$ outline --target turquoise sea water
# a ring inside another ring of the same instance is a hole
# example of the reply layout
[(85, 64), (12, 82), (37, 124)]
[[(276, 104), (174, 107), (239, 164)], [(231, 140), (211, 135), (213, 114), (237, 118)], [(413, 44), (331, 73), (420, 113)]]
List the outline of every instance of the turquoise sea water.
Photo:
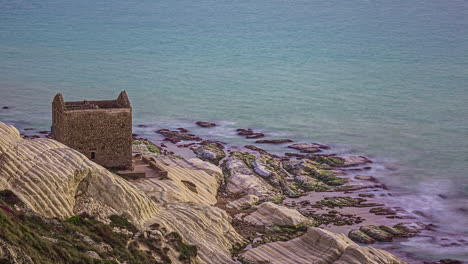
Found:
[[(120, 90), (127, 90), (133, 104), (135, 124), (153, 124), (157, 127), (188, 126), (199, 119), (218, 122), (227, 134), (219, 139), (241, 144), (246, 143), (232, 134), (232, 129), (249, 127), (301, 141), (314, 141), (333, 144), (339, 150), (367, 155), (389, 169), (376, 176), (400, 193), (406, 206), (429, 214), (433, 221), (447, 231), (468, 234), (468, 172), (468, 2), (462, 0), (390, 1), (374, 0), (327, 1), (303, 0), (209, 0), (139, 1), (1, 0), (0, 5), (0, 106), (11, 106), (15, 108), (0, 111), (0, 120), (20, 126), (47, 129), (50, 125), (50, 102), (58, 91), (68, 100), (115, 98)], [(419, 256), (444, 257), (448, 255), (468, 260), (467, 254), (455, 247), (448, 251), (421, 243), (404, 246)]]

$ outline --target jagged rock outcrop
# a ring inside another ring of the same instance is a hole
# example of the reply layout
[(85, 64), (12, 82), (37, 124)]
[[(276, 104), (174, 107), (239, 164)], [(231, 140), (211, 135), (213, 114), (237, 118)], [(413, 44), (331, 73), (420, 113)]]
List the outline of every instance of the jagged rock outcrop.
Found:
[(216, 144), (206, 144), (200, 146), (194, 150), (194, 152), (197, 156), (199, 158), (210, 162), (216, 165), (218, 165), (220, 160), (222, 160), (226, 155), (221, 147)]
[(306, 225), (310, 225), (314, 222), (297, 211), (297, 210), (269, 202), (265, 202), (258, 206), (258, 209), (254, 212), (244, 217), (243, 220), (244, 221), (251, 223), (255, 225), (266, 226), (289, 226)]
[(256, 263), (287, 264), (349, 264), (376, 263), (383, 264), (403, 264), (405, 263), (389, 253), (381, 250), (370, 247), (364, 247), (358, 245), (342, 234), (337, 234), (318, 228), (314, 228), (310, 227), (304, 235), (289, 241), (280, 241), (262, 245), (258, 247), (248, 250), (240, 256), (245, 260)]
[(258, 196), (262, 200), (266, 200), (271, 199), (277, 195), (276, 189), (272, 186), (265, 180), (255, 174), (252, 169), (248, 167), (241, 157), (239, 157), (240, 153), (233, 153), (229, 158), (224, 164), (224, 168), (228, 171), (227, 184), (226, 188), (227, 192), (232, 194), (239, 193), (252, 194)]

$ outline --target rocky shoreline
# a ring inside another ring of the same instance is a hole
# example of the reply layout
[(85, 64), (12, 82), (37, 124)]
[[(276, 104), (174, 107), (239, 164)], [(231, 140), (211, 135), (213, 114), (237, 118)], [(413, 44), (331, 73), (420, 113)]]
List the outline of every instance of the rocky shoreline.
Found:
[[(304, 143), (285, 138), (270, 140), (266, 134), (249, 129), (237, 129), (234, 133), (251, 140), (253, 144), (238, 147), (218, 141), (206, 140), (192, 133), (187, 128), (159, 129), (154, 133), (161, 135), (161, 139), (152, 142), (134, 133), (135, 142), (150, 142), (141, 146), (145, 148), (152, 146), (158, 150), (156, 155), (174, 157), (189, 160), (195, 157), (219, 167), (224, 175), (218, 189), (214, 206), (226, 212), (231, 220), (231, 225), (244, 241), (234, 247), (232, 254), (235, 263), (296, 263), (300, 259), (308, 259), (306, 263), (314, 263), (318, 258), (309, 252), (322, 248), (321, 244), (313, 245), (309, 248), (301, 248), (302, 242), (317, 236), (330, 236), (345, 259), (330, 255), (330, 263), (364, 263), (361, 261), (371, 261), (372, 255), (376, 254), (389, 261), (384, 263), (404, 263), (388, 253), (382, 251), (368, 252), (369, 248), (356, 245), (387, 243), (394, 241), (401, 241), (413, 236), (422, 236), (432, 228), (430, 224), (422, 223), (403, 209), (386, 204), (386, 197), (393, 195), (385, 185), (379, 182), (367, 172), (372, 171), (373, 161), (363, 156), (341, 156), (334, 154), (331, 146), (319, 143)], [(352, 245), (353, 250), (359, 250), (365, 258), (358, 260), (346, 259), (348, 247)], [(389, 249), (391, 253), (411, 263), (422, 262), (394, 249)], [(269, 144), (284, 147), (284, 153), (270, 153), (267, 149)], [(286, 257), (273, 253), (270, 248), (277, 250), (294, 249), (290, 256)], [(200, 121), (196, 124), (204, 129), (216, 128), (216, 123)], [(454, 260), (442, 260), (434, 263), (461, 263)], [(46, 136), (42, 134), (23, 136), (25, 138), (37, 138)], [(343, 234), (338, 237), (334, 233)]]
[[(422, 235), (433, 227), (429, 224), (423, 223), (402, 208), (387, 205), (385, 197), (393, 195), (388, 188), (366, 172), (372, 169), (372, 161), (365, 156), (339, 156), (334, 154), (331, 146), (319, 143), (298, 143), (284, 137), (283, 139), (266, 139), (254, 141), (254, 145), (246, 145), (241, 148), (220, 142), (204, 141), (200, 144), (194, 143), (177, 145), (175, 152), (179, 149), (188, 147), (200, 158), (221, 166), (227, 175), (239, 175), (239, 170), (251, 170), (254, 182), (244, 178), (239, 179), (227, 177), (227, 187), (221, 195), (223, 202), (219, 207), (225, 210), (235, 219), (239, 219), (239, 212), (228, 209), (230, 203), (242, 204), (243, 209), (254, 208), (263, 201), (272, 201), (296, 210), (314, 221), (324, 229), (348, 235), (354, 241), (363, 244), (373, 244), (382, 242), (403, 241), (409, 237)], [(249, 139), (269, 136), (250, 129), (238, 129), (234, 132)], [(258, 145), (283, 145), (285, 151), (283, 155), (270, 153)], [(421, 261), (397, 250), (392, 252), (413, 262)], [(258, 244), (259, 238), (251, 238)], [(243, 199), (251, 202), (242, 203)]]

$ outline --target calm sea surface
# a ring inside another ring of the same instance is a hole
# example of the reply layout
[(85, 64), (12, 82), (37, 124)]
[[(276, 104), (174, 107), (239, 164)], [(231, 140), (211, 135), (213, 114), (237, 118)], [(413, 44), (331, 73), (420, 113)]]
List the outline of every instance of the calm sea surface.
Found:
[[(375, 175), (397, 192), (407, 209), (422, 211), (445, 231), (468, 235), (468, 2), (463, 0), (388, 1), (378, 0), (321, 1), (311, 0), (206, 0), (140, 1), (0, 0), (0, 106), (12, 106), (7, 110), (0, 109), (0, 121), (16, 124), (19, 128), (32, 127), (42, 130), (50, 128), (50, 103), (56, 93), (61, 92), (67, 100), (115, 98), (120, 90), (127, 90), (133, 104), (135, 124), (152, 124), (156, 127), (186, 126), (201, 134), (209, 132), (191, 127), (194, 121), (208, 120), (220, 123), (218, 139), (238, 144), (248, 142), (233, 135), (233, 129), (252, 127), (280, 137), (333, 144), (338, 151), (368, 155), (382, 165), (382, 172)], [(458, 247), (443, 248), (426, 241), (414, 241), (401, 246), (407, 251), (422, 257), (432, 258), (453, 257), (468, 260), (467, 252)]]

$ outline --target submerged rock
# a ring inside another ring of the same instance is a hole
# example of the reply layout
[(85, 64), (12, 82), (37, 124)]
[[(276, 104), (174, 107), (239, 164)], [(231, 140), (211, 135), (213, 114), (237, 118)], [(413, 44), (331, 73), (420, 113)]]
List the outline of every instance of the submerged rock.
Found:
[(240, 256), (243, 260), (255, 263), (288, 264), (302, 264), (321, 263), (326, 264), (330, 263), (337, 264), (357, 264), (368, 263), (391, 264), (403, 264), (405, 263), (390, 253), (370, 247), (364, 247), (358, 245), (342, 234), (338, 234), (318, 228), (309, 227), (305, 234), (289, 241), (281, 241), (270, 243), (248, 250)]
[(311, 153), (320, 152), (324, 145), (318, 144), (306, 144), (302, 143), (304, 144), (294, 144), (287, 147), (290, 148), (298, 150), (303, 153)]
[(375, 196), (375, 194), (369, 193), (362, 193), (358, 194), (359, 197), (370, 198), (374, 198)]
[(195, 123), (197, 124), (197, 125), (201, 127), (208, 128), (208, 127), (212, 127), (216, 126), (216, 124), (211, 122), (199, 121)]
[(192, 134), (190, 134), (183, 132), (177, 131), (173, 131), (166, 129), (161, 129), (154, 132), (161, 134), (165, 136), (164, 140), (169, 141), (174, 144), (184, 140), (189, 141), (202, 141), (202, 139)]
[(252, 135), (250, 134), (254, 133), (252, 129), (238, 129), (236, 130), (238, 135)]
[(255, 139), (265, 137), (265, 134), (263, 133), (252, 133), (254, 134), (247, 135), (246, 138), (251, 139)]
[(181, 127), (176, 129), (180, 131), (180, 132), (187, 133), (189, 132), (189, 130), (185, 128)]
[(441, 260), (433, 262), (424, 262), (424, 264), (462, 264), (464, 263), (458, 260), (452, 259), (441, 259)]
[(264, 134), (259, 132), (255, 132), (251, 129), (237, 129), (237, 134), (239, 135), (246, 136), (246, 138), (251, 139), (257, 138), (261, 138), (265, 136)]
[(347, 167), (361, 165), (369, 163), (372, 163), (372, 161), (367, 158), (363, 156), (343, 156), (345, 157), (341, 157), (344, 161), (343, 167)]
[(278, 144), (289, 143), (294, 142), (293, 140), (289, 139), (272, 139), (268, 140), (259, 140), (255, 141), (255, 143), (264, 144)]
[(334, 197), (326, 197), (322, 200), (317, 202), (314, 207), (318, 207), (325, 206), (330, 208), (334, 208), (336, 207), (340, 208), (347, 207), (371, 207), (376, 206), (381, 204), (371, 203), (363, 203), (367, 201), (367, 200), (360, 198), (353, 198), (349, 196), (344, 197), (336, 196)]
[(374, 213), (376, 215), (396, 215), (396, 211), (394, 209), (387, 207), (377, 207), (370, 209), (369, 213)]

